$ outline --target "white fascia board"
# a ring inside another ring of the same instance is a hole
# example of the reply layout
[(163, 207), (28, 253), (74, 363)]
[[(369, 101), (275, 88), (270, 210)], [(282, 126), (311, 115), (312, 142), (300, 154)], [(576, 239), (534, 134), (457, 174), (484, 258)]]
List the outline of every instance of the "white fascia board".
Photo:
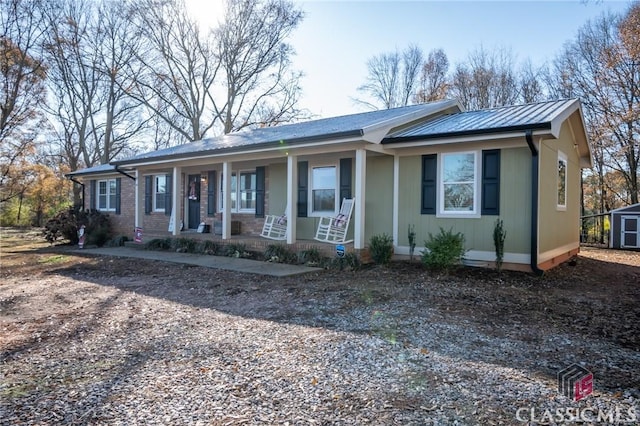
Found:
[(448, 100), (440, 101), (439, 105), (425, 104), (424, 108), (390, 119), (367, 126), (362, 129), (363, 133), (363, 139), (368, 142), (379, 144), (387, 136), (391, 129), (406, 123), (423, 118), (435, 115), (449, 109), (457, 109), (459, 113), (464, 110), (457, 99)]
[[(390, 149), (411, 148), (421, 146), (427, 146), (450, 145), (459, 143), (480, 142), (492, 140), (514, 138), (524, 138), (524, 130), (519, 132), (497, 133), (493, 133), (474, 135), (468, 135), (456, 137), (419, 140), (405, 142), (386, 144), (384, 146)], [(537, 130), (533, 132), (533, 136), (547, 136), (551, 134), (549, 130)]]
[(576, 99), (557, 114), (551, 121), (551, 132), (555, 139), (559, 137), (562, 124), (578, 109), (580, 104), (578, 100)]
[[(593, 166), (592, 153), (588, 138), (588, 134), (584, 122), (584, 117), (580, 101), (576, 99), (553, 118), (551, 122), (551, 133), (556, 139), (559, 137), (562, 125), (567, 120), (571, 128), (574, 140), (578, 147), (578, 154), (580, 158), (580, 166), (583, 168), (590, 168)], [(577, 114), (578, 126), (574, 126), (573, 122), (569, 121), (574, 114)], [(576, 132), (580, 132), (580, 135), (576, 136)]]

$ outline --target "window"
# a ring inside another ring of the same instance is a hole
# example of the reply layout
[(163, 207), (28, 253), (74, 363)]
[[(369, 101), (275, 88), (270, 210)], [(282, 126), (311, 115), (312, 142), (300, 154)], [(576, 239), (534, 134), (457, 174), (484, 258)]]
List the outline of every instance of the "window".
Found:
[(557, 205), (558, 209), (566, 209), (566, 186), (567, 174), (567, 156), (563, 153), (559, 151), (558, 153), (557, 194)]
[[(231, 192), (230, 196), (231, 200), (231, 211), (236, 212), (254, 212), (256, 207), (256, 171), (239, 172), (240, 179), (238, 184), (238, 172), (233, 172), (231, 176)], [(224, 178), (221, 173), (220, 180), (220, 211), (222, 211), (224, 207)]]
[(101, 180), (97, 182), (97, 209), (103, 211), (115, 211), (116, 207), (116, 179), (110, 179), (106, 180)]
[(336, 193), (337, 179), (336, 166), (325, 166), (321, 167), (313, 167), (311, 171), (311, 199), (312, 213), (325, 213), (329, 212), (334, 213), (336, 205)]
[(241, 172), (240, 175), (239, 196), (240, 202), (239, 210), (255, 210), (256, 204), (256, 172)]
[(167, 182), (166, 175), (159, 175), (154, 177), (154, 194), (153, 201), (154, 205), (153, 207), (154, 211), (164, 211), (166, 207), (165, 205), (166, 201), (166, 186)]
[(462, 153), (449, 153), (440, 155), (439, 208), (438, 214), (443, 215), (464, 215), (469, 216), (478, 214), (478, 175), (477, 166), (478, 164), (476, 152), (464, 152)]

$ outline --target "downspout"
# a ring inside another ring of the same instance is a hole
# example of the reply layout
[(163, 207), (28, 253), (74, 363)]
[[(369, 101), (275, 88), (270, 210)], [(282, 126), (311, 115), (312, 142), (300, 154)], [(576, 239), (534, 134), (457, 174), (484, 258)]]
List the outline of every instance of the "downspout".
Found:
[(538, 224), (539, 206), (538, 202), (539, 192), (539, 154), (538, 150), (534, 144), (532, 136), (532, 130), (527, 130), (525, 133), (525, 138), (531, 152), (532, 157), (531, 196), (531, 220), (530, 243), (530, 265), (534, 273), (538, 276), (543, 275), (544, 271), (538, 268)]
[(82, 190), (82, 209), (84, 212), (85, 208), (85, 184), (77, 180), (72, 176), (67, 177), (73, 182), (79, 185), (81, 185), (80, 186)]

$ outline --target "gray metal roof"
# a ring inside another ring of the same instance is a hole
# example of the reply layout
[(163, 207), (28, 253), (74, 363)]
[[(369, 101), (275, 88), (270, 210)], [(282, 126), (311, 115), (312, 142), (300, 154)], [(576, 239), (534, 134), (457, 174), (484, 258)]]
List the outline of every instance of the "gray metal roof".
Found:
[(505, 132), (525, 130), (551, 129), (551, 122), (568, 108), (578, 102), (576, 99), (570, 99), (521, 105), (509, 106), (481, 110), (461, 112), (447, 115), (397, 132), (386, 137), (382, 142), (387, 143), (400, 142), (419, 139), (432, 139), (476, 134)]
[(445, 100), (391, 109), (374, 111), (271, 127), (244, 130), (222, 136), (200, 140), (169, 148), (145, 153), (111, 163), (116, 164), (127, 164), (171, 158), (183, 158), (198, 155), (220, 153), (226, 151), (240, 151), (251, 146), (278, 144), (285, 143), (289, 145), (299, 143), (328, 140), (345, 137), (358, 137), (364, 135), (366, 129), (373, 126), (379, 125), (417, 113), (425, 117), (429, 115), (458, 105), (457, 101)]

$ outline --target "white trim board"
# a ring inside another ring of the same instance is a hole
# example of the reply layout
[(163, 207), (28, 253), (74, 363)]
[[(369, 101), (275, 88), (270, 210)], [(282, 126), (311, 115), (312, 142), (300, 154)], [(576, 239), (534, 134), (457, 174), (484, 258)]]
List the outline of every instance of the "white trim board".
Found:
[[(494, 251), (469, 250), (465, 253), (464, 260), (471, 262), (475, 261), (488, 262), (493, 262), (497, 259)], [(531, 260), (531, 255), (524, 253), (510, 253), (508, 252), (504, 254), (503, 262), (508, 263), (524, 264), (529, 265)], [(402, 255), (410, 255), (410, 250), (408, 246), (395, 246), (395, 254)], [(414, 256), (420, 256), (421, 252), (425, 250), (425, 247), (416, 247), (414, 251)]]

